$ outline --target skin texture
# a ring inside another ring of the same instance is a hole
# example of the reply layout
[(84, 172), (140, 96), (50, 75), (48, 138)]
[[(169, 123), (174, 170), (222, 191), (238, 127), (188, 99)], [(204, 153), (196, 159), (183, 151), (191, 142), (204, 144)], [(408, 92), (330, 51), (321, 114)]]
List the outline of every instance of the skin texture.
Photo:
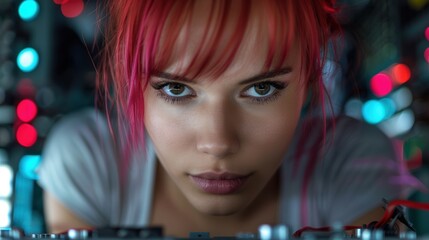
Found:
[[(194, 78), (187, 76), (184, 72), (193, 57), (206, 25), (205, 21), (206, 1), (199, 1), (193, 14), (194, 21), (190, 24), (190, 31), (183, 30), (179, 36), (171, 58), (162, 70), (163, 76), (152, 77), (147, 88), (142, 90), (145, 101), (145, 127), (154, 144), (159, 162), (157, 172), (151, 224), (164, 226), (167, 235), (187, 237), (189, 231), (207, 231), (214, 235), (234, 235), (238, 232), (255, 232), (258, 226), (265, 223), (276, 224), (278, 220), (279, 188), (277, 171), (288, 148), (299, 119), (302, 105), (306, 95), (301, 63), (301, 54), (298, 49), (299, 40), (295, 40), (284, 63), (281, 67), (284, 71), (273, 77), (263, 78), (250, 82), (246, 80), (266, 72), (279, 69), (264, 69), (264, 63), (267, 53), (267, 34), (264, 29), (264, 19), (255, 7), (250, 17), (251, 21), (238, 53), (229, 67), (221, 75), (201, 74)], [(230, 194), (213, 194), (204, 192), (194, 184), (190, 176), (207, 172), (222, 173), (226, 172), (250, 176), (240, 190)], [(92, 228), (58, 201), (55, 197), (45, 192), (46, 218), (49, 232), (61, 232), (71, 228)], [(359, 225), (381, 218), (382, 213), (378, 209), (365, 215), (355, 223)], [(225, 27), (226, 34), (235, 28), (228, 22)], [(185, 80), (171, 79), (172, 75), (189, 79)], [(225, 39), (221, 39), (219, 47), (226, 45)], [(213, 55), (221, 54), (220, 50)]]
[[(233, 234), (239, 230), (254, 231), (261, 223), (275, 223), (278, 195), (278, 189), (275, 179), (277, 171), (287, 150), (298, 122), (305, 94), (300, 72), (300, 53), (297, 47), (292, 47), (283, 66), (288, 71), (271, 78), (263, 78), (251, 82), (245, 81), (266, 72), (263, 67), (266, 55), (267, 40), (254, 21), (240, 46), (239, 52), (227, 70), (217, 77), (206, 74), (184, 81), (171, 77), (153, 77), (144, 93), (145, 103), (145, 127), (154, 144), (161, 167), (158, 172), (155, 203), (162, 199), (175, 199), (172, 203), (164, 200), (164, 204), (157, 204), (159, 209), (169, 209), (170, 218), (163, 218), (156, 206), (152, 222), (166, 225), (167, 233), (182, 236), (190, 230), (208, 229), (215, 234)], [(189, 176), (207, 172), (250, 175), (243, 187), (237, 192), (225, 195), (206, 193), (196, 186)], [(183, 55), (178, 55), (162, 72), (181, 77), (188, 61), (196, 50), (191, 47), (197, 44), (187, 44), (181, 38), (177, 44), (177, 49), (188, 48)], [(190, 25), (198, 31), (193, 31), (187, 40), (191, 42), (198, 42), (205, 21), (195, 21)], [(172, 219), (175, 211), (186, 218), (185, 222), (195, 224), (199, 227), (186, 226), (176, 227), (179, 221), (165, 222)], [(269, 88), (268, 93), (260, 94), (256, 91), (262, 88)], [(227, 24), (226, 32), (233, 28)], [(248, 224), (248, 230), (243, 223), (244, 219)], [(177, 92), (169, 90), (176, 87)]]
[[(146, 128), (155, 146), (158, 158), (166, 174), (162, 174), (165, 192), (164, 198), (175, 199), (176, 205), (188, 208), (187, 213), (194, 212), (204, 221), (203, 216), (231, 216), (236, 219), (243, 219), (256, 210), (252, 203), (257, 200), (261, 206), (267, 203), (272, 203), (272, 197), (277, 195), (278, 188), (271, 188), (267, 185), (275, 176), (292, 137), (298, 120), (304, 94), (303, 90), (299, 85), (299, 71), (295, 70), (275, 79), (284, 83), (287, 87), (278, 91), (277, 96), (264, 103), (255, 102), (249, 97), (243, 96), (255, 88), (252, 84), (240, 84), (243, 80), (258, 74), (255, 70), (261, 67), (248, 62), (246, 57), (241, 59), (248, 68), (237, 71), (232, 70), (215, 81), (205, 80), (188, 85), (196, 95), (180, 103), (173, 103), (151, 87), (145, 91), (146, 107)], [(223, 195), (209, 194), (196, 187), (189, 176), (206, 172), (222, 173), (226, 172), (250, 176), (238, 193)], [(292, 69), (297, 69), (296, 62), (291, 60)], [(166, 80), (157, 79), (153, 82)], [(217, 220), (225, 219), (221, 217)]]

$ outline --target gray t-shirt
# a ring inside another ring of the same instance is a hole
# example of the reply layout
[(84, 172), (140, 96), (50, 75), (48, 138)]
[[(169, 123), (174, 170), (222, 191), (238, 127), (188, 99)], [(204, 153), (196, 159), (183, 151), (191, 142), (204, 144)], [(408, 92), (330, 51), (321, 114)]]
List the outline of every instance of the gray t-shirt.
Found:
[[(299, 141), (299, 137), (303, 132), (301, 124), (298, 128), (288, 153), (281, 168), (281, 209), (279, 223), (286, 224), (294, 231), (302, 227), (303, 218), (307, 219), (306, 226), (328, 226), (338, 222), (349, 224), (353, 219), (382, 204), (382, 198), (393, 199), (405, 196), (417, 181), (410, 176), (403, 163), (398, 160), (392, 142), (375, 127), (350, 118), (345, 117), (337, 119), (335, 129), (335, 137), (333, 141), (328, 130), (326, 141), (330, 146), (323, 151), (323, 157), (316, 163), (312, 176), (309, 180), (305, 200), (302, 198), (307, 164), (311, 156), (309, 149), (317, 141), (321, 141), (321, 130), (308, 131), (305, 143), (301, 147), (303, 153), (298, 161), (293, 160)], [(43, 161), (38, 170), (39, 183), (44, 190), (49, 192), (79, 217), (95, 227), (104, 226), (143, 226), (149, 224), (151, 209), (156, 163), (156, 156), (150, 141), (147, 141), (147, 151), (133, 154), (133, 159), (130, 164), (127, 182), (121, 181), (118, 172), (119, 152), (113, 140), (105, 117), (93, 110), (88, 109), (63, 118), (51, 131), (42, 156)], [(319, 129), (317, 121), (312, 128)]]

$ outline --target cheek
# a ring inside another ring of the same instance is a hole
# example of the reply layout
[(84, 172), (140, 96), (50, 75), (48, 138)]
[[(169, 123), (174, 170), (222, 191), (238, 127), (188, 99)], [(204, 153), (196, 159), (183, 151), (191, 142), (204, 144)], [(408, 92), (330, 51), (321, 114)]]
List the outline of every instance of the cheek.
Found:
[[(185, 145), (190, 142), (187, 141), (190, 137), (187, 125), (185, 121), (179, 117), (172, 117), (168, 114), (163, 114), (162, 111), (156, 110), (152, 111), (148, 111), (147, 116), (145, 120), (146, 129), (153, 142), (156, 144), (154, 145), (159, 147), (166, 146), (171, 149), (177, 146)], [(180, 141), (176, 140), (180, 138)]]
[(177, 113), (177, 109), (168, 106), (154, 96), (148, 94), (145, 98), (145, 117), (144, 121), (146, 130), (154, 144), (160, 155), (168, 155), (172, 154), (186, 145), (189, 145), (192, 138), (190, 134), (189, 127), (186, 114)]
[(259, 127), (260, 130), (255, 132), (252, 137), (247, 137), (248, 141), (252, 141), (249, 139), (253, 139), (253, 142), (249, 142), (248, 147), (253, 154), (261, 156), (258, 159), (264, 159), (263, 164), (268, 163), (276, 165), (279, 165), (283, 159), (288, 149), (293, 137), (297, 124), (298, 119), (294, 119), (295, 116), (286, 118), (281, 118), (280, 115), (277, 119), (265, 122), (265, 127)]
[(256, 155), (263, 155), (264, 162), (269, 162), (273, 164), (280, 164), (284, 156), (288, 150), (291, 143), (300, 118), (301, 108), (300, 97), (295, 95), (296, 99), (292, 101), (286, 98), (268, 112), (265, 112), (264, 116), (260, 116), (256, 118), (252, 118), (252, 122), (248, 122), (247, 129), (250, 131), (244, 131), (248, 134), (242, 138), (245, 141), (249, 143), (247, 145), (252, 153)]

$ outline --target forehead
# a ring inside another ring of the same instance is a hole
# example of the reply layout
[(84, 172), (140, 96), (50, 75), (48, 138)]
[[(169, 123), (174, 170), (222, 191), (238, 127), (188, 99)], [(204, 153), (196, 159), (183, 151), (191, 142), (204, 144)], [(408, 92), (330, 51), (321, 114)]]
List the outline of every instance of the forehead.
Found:
[[(162, 31), (162, 35), (159, 50), (161, 54), (157, 54), (156, 65), (159, 70), (169, 70), (186, 75), (194, 76), (203, 75), (220, 75), (228, 72), (232, 72), (251, 67), (257, 73), (266, 70), (284, 67), (299, 58), (298, 47), (290, 47), (293, 42), (293, 27), (285, 21), (288, 17), (281, 14), (273, 3), (267, 4), (272, 1), (196, 1), (182, 9), (172, 7), (172, 12)], [(182, 10), (179, 14), (174, 12)]]

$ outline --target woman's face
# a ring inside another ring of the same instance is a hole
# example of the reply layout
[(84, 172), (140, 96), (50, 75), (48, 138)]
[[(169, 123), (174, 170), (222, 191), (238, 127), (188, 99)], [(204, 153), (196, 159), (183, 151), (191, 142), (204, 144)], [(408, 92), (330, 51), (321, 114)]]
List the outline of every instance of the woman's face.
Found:
[[(260, 32), (251, 30), (258, 28), (256, 23), (251, 21), (238, 53), (229, 67), (220, 76), (215, 78), (207, 74), (191, 79), (181, 74), (183, 68), (193, 56), (192, 43), (189, 51), (174, 59), (169, 66), (156, 76), (152, 77), (144, 93), (145, 103), (145, 127), (155, 147), (158, 159), (174, 186), (196, 210), (202, 213), (213, 215), (228, 215), (240, 212), (252, 203), (266, 187), (280, 166), (290, 143), (298, 121), (305, 93), (300, 73), (300, 49), (295, 45), (291, 47), (284, 65), (278, 69), (263, 70), (267, 54), (268, 39)], [(204, 29), (204, 11), (196, 11), (194, 19), (201, 19), (191, 24), (191, 31), (182, 31), (190, 35), (188, 40), (198, 42)], [(177, 47), (182, 45), (179, 37)], [(228, 24), (224, 31), (229, 31)]]

